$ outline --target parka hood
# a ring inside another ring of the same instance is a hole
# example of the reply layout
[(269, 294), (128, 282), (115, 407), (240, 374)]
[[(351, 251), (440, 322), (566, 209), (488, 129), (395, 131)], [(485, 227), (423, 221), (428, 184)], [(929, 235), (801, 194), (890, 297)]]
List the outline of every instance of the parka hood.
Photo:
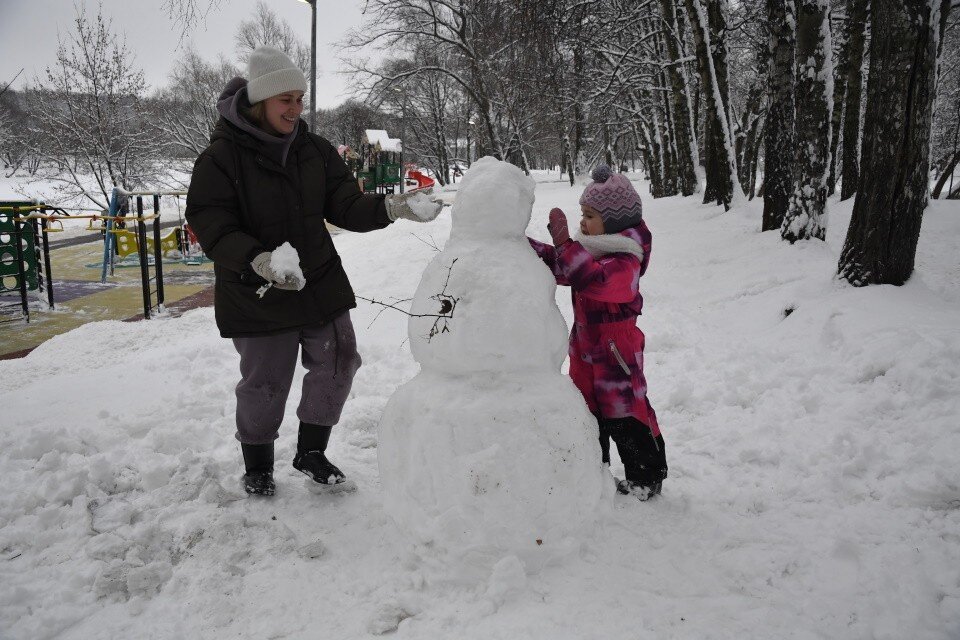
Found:
[(285, 165), (290, 147), (300, 131), (300, 125), (299, 121), (291, 133), (283, 137), (273, 135), (261, 129), (250, 122), (242, 115), (241, 108), (248, 108), (250, 104), (247, 94), (247, 79), (240, 77), (235, 77), (226, 84), (217, 101), (217, 109), (223, 120), (260, 142), (265, 143), (265, 152), (276, 160), (281, 166)]

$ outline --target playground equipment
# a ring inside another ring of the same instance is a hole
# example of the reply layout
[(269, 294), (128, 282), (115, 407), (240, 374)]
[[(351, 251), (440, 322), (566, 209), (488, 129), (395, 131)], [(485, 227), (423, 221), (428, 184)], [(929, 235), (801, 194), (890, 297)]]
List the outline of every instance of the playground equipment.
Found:
[(401, 172), (402, 162), (402, 145), (400, 139), (390, 138), (385, 130), (366, 130), (362, 139), (362, 147), (359, 153), (353, 155), (354, 169), (362, 190), (366, 192), (387, 193), (403, 192), (404, 188)]
[[(41, 215), (48, 211), (63, 211), (35, 201), (2, 201), (0, 205), (0, 293), (19, 292), (23, 320), (30, 321), (29, 291), (46, 292), (49, 308), (54, 308), (53, 290), (50, 275), (49, 245), (47, 235), (50, 230), (47, 216)], [(4, 323), (18, 318), (5, 318)], [(53, 231), (62, 230), (62, 225)]]
[[(163, 253), (180, 249), (182, 256), (189, 254), (190, 240), (180, 229), (185, 228), (182, 224), (164, 239), (160, 234), (160, 197), (165, 196), (186, 196), (186, 191), (165, 190), (147, 191), (127, 191), (116, 186), (112, 192), (108, 216), (101, 216), (105, 223), (102, 229), (104, 234), (103, 260), (101, 264), (101, 283), (105, 283), (108, 274), (113, 275), (116, 264), (115, 255), (123, 257), (136, 253), (139, 260), (145, 320), (149, 319), (154, 308), (153, 299), (155, 294), (157, 312), (162, 312), (164, 308), (163, 265)], [(125, 224), (132, 216), (122, 215), (130, 209), (130, 202), (136, 200), (135, 232), (116, 227), (118, 223)], [(153, 198), (153, 213), (145, 216), (143, 199), (146, 195)], [(146, 222), (152, 220), (152, 238), (148, 238)], [(151, 255), (154, 275), (150, 277)], [(151, 288), (151, 282), (156, 284), (156, 290)]]
[(418, 170), (410, 170), (407, 174), (411, 179), (416, 181), (416, 186), (409, 190), (432, 188), (435, 184), (435, 180)]
[[(104, 237), (103, 262), (94, 266), (101, 267), (101, 283), (105, 283), (108, 274), (113, 275), (117, 256), (124, 258), (135, 254), (140, 271), (145, 319), (149, 319), (154, 311), (162, 312), (164, 305), (163, 272), (163, 255), (179, 252), (179, 260), (186, 264), (200, 264), (204, 259), (195, 235), (180, 218), (180, 224), (164, 237), (160, 236), (160, 197), (165, 196), (186, 196), (186, 191), (149, 191), (131, 192), (114, 187), (107, 215), (88, 212), (82, 215), (70, 215), (67, 208), (47, 205), (36, 201), (14, 201), (0, 202), (0, 293), (19, 292), (23, 320), (30, 322), (29, 291), (45, 292), (49, 309), (55, 308), (48, 233), (63, 232), (63, 219), (88, 219), (86, 230), (102, 233)], [(146, 195), (153, 198), (153, 213), (145, 215), (143, 199)], [(131, 202), (136, 202), (136, 216), (128, 215)], [(152, 220), (152, 238), (147, 235), (147, 222)], [(131, 220), (135, 225), (133, 230), (124, 228)], [(155, 271), (152, 277), (149, 272), (151, 265)]]

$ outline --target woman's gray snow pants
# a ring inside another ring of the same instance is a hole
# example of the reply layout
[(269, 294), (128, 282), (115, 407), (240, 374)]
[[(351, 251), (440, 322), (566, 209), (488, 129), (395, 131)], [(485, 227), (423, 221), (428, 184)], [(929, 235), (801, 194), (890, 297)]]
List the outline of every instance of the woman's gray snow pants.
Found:
[(303, 378), (302, 396), (296, 413), (300, 421), (311, 424), (331, 426), (337, 423), (351, 388), (354, 376), (362, 362), (357, 351), (355, 333), (347, 311), (332, 321), (318, 327), (292, 331), (270, 336), (234, 338), (233, 343), (241, 358), (240, 369), (242, 378), (236, 387), (237, 407), (236, 415), (237, 439), (243, 444), (265, 444), (276, 440), (295, 371), (298, 351), (302, 348), (301, 361), (307, 372)]

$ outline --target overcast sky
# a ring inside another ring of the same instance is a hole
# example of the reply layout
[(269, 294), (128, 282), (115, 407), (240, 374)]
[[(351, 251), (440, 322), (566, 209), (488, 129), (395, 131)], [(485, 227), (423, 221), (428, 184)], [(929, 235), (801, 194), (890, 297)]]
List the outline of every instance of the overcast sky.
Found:
[[(178, 28), (163, 10), (163, 0), (102, 0), (104, 17), (113, 20), (113, 30), (125, 34), (128, 49), (132, 52), (152, 89), (164, 85), (175, 60), (181, 55), (183, 46), (189, 41), (204, 59), (214, 60), (220, 52), (235, 60), (233, 39), (239, 22), (252, 16), (257, 0), (223, 0), (212, 10), (205, 23), (194, 28), (184, 43), (180, 42)], [(74, 0), (0, 0), (0, 86), (6, 85), (22, 67), (24, 71), (13, 86), (19, 89), (43, 76), (45, 66), (55, 64), (58, 33), (70, 32), (75, 12)], [(345, 90), (351, 79), (340, 74), (335, 43), (350, 29), (361, 24), (362, 0), (318, 0), (317, 39), (317, 103), (322, 108), (338, 105), (345, 99)], [(310, 41), (310, 6), (298, 0), (266, 0), (268, 5), (290, 24), (308, 46)], [(97, 0), (76, 0), (77, 6), (84, 7), (91, 18), (97, 14)]]

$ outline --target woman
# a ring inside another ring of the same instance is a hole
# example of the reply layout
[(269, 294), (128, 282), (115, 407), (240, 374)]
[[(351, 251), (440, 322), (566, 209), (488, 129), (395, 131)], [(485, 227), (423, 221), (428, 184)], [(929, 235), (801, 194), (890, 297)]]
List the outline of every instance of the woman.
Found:
[[(420, 222), (435, 218), (443, 205), (434, 202), (428, 212), (415, 215), (403, 196), (364, 195), (330, 142), (308, 131), (300, 117), (306, 78), (284, 53), (271, 47), (260, 47), (249, 56), (248, 79), (234, 78), (226, 86), (217, 104), (220, 115), (208, 147), (195, 162), (185, 215), (207, 256), (215, 262), (215, 318), (222, 337), (231, 338), (240, 356), (241, 380), (237, 386), (236, 437), (241, 443), (245, 467), (244, 486), (248, 494), (274, 495), (274, 447), (300, 350), (306, 373), (297, 414), (301, 424), (293, 466), (322, 486), (345, 483), (345, 475), (325, 457), (325, 448), (361, 363), (348, 311), (357, 304), (325, 222), (348, 230), (362, 232), (384, 228), (400, 216)], [(271, 270), (271, 252), (287, 241), (297, 250), (306, 284), (300, 291), (297, 283)]]

